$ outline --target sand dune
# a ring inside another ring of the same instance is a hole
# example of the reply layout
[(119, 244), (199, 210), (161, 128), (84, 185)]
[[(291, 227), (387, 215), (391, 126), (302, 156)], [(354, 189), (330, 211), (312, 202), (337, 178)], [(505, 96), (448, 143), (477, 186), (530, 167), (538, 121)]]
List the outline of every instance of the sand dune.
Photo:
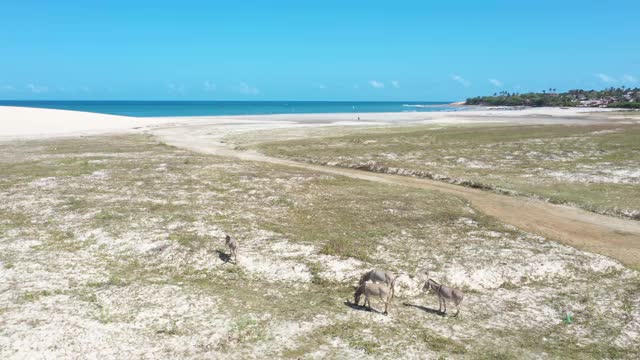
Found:
[(148, 124), (148, 120), (121, 116), (62, 110), (16, 107), (0, 107), (0, 139), (31, 138), (37, 138), (76, 135), (89, 135), (108, 132), (133, 130), (134, 128)]

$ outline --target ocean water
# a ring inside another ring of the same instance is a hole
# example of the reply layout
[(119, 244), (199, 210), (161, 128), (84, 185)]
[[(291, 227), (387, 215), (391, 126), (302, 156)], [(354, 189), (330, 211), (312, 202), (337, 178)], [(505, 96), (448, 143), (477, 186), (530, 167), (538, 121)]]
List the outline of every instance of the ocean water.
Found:
[(0, 106), (15, 106), (69, 110), (138, 117), (189, 116), (240, 115), (289, 114), (320, 113), (360, 113), (383, 112), (414, 112), (453, 111), (460, 110), (460, 107), (453, 107), (444, 102), (374, 102), (370, 101), (362, 102), (334, 101), (4, 101), (0, 101)]

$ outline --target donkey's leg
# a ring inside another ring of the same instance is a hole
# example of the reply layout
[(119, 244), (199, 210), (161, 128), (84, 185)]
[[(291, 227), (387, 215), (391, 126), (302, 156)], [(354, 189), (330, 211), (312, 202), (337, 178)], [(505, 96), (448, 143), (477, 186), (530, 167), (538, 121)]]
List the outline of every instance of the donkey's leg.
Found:
[(381, 293), (380, 298), (384, 305), (384, 315), (387, 315), (388, 313), (388, 304), (387, 300), (384, 299), (382, 294)]

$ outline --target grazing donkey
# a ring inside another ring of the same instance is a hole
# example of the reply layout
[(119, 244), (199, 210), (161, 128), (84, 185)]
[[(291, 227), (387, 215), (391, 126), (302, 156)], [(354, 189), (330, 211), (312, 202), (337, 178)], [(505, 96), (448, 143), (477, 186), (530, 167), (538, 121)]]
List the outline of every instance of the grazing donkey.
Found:
[(423, 287), (423, 291), (428, 292), (432, 289), (437, 293), (439, 301), (439, 311), (442, 312), (442, 308), (444, 304), (444, 312), (446, 315), (446, 302), (454, 302), (456, 308), (456, 312), (454, 318), (458, 316), (460, 304), (462, 302), (464, 295), (462, 291), (460, 290), (444, 286), (438, 283), (431, 279), (428, 279)]
[(237, 264), (237, 258), (238, 244), (236, 240), (231, 238), (228, 234), (227, 234), (225, 238), (225, 243), (228, 248), (229, 248), (230, 252), (229, 259), (230, 259), (232, 255), (234, 259), (234, 263)]
[(390, 302), (392, 298), (393, 293), (390, 287), (384, 283), (375, 283), (367, 281), (357, 287), (354, 298), (356, 305), (359, 305), (360, 298), (363, 293), (365, 296), (364, 306), (368, 307), (371, 311), (370, 297), (375, 296), (379, 296), (381, 300), (385, 306), (383, 315), (387, 315)]
[(395, 281), (397, 277), (394, 273), (377, 269), (373, 269), (365, 273), (360, 279), (357, 286), (362, 286), (365, 282), (370, 281), (376, 283), (383, 283), (391, 288), (391, 300), (394, 296), (394, 289)]

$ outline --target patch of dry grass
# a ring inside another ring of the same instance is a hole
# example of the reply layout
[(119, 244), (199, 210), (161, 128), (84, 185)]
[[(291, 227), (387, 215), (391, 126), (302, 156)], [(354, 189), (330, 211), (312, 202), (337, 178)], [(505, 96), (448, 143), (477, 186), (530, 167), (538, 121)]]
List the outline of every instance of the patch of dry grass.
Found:
[(591, 211), (638, 219), (640, 212), (640, 125), (614, 123), (609, 125), (576, 126), (562, 125), (516, 126), (470, 126), (438, 128), (427, 126), (345, 130), (346, 135), (335, 136), (321, 129), (317, 135), (311, 130), (304, 130), (310, 138), (269, 142), (265, 143), (254, 142), (247, 145), (267, 154), (302, 161), (342, 166), (374, 169), (378, 171), (413, 172), (417, 175), (509, 193), (543, 198), (556, 203), (572, 204)]

